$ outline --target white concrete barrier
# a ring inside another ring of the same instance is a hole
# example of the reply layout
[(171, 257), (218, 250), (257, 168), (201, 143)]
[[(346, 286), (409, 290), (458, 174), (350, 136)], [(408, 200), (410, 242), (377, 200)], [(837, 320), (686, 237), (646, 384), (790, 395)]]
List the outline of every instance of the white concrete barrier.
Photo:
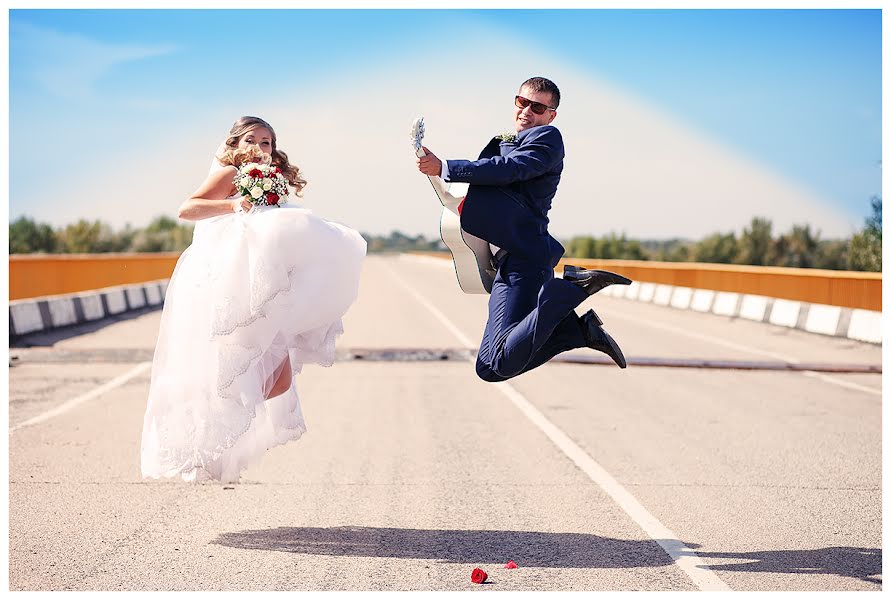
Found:
[(16, 335), (21, 335), (23, 334), (42, 330), (44, 327), (42, 316), (37, 302), (19, 301), (12, 301), (9, 306), (12, 323)]
[(673, 288), (673, 286), (661, 284), (656, 287), (653, 299), (653, 302), (658, 305), (667, 306), (670, 304)]
[(636, 281), (628, 286), (609, 286), (611, 296), (642, 301), (682, 309), (690, 309), (700, 312), (710, 312), (717, 315), (742, 318), (757, 322), (768, 322), (775, 325), (802, 329), (809, 332), (827, 335), (839, 336), (870, 343), (882, 343), (881, 312), (817, 304), (811, 304), (759, 295), (707, 290)]
[(637, 298), (639, 301), (648, 302), (652, 301), (655, 291), (656, 285), (652, 283), (641, 283), (640, 290)]
[(689, 308), (691, 304), (693, 294), (693, 290), (691, 288), (683, 287), (675, 287), (670, 302), (671, 306), (675, 308), (684, 310)]
[(718, 292), (714, 300), (712, 311), (714, 314), (726, 316), (736, 316), (737, 312), (737, 306), (739, 302), (739, 294), (730, 292)]
[(47, 300), (50, 314), (52, 327), (59, 327), (73, 324), (77, 322), (77, 318), (73, 298), (69, 296), (67, 297), (52, 298)]
[(690, 308), (699, 312), (711, 312), (712, 306), (715, 296), (715, 292), (712, 290), (702, 290), (698, 289), (694, 291)]
[(801, 310), (801, 302), (787, 300), (785, 299), (775, 299), (771, 311), (769, 318), (769, 322), (776, 325), (780, 325), (788, 327), (795, 327)]
[[(99, 320), (107, 316), (125, 313), (130, 308), (140, 308), (148, 305), (157, 306), (162, 304), (167, 285), (167, 279), (140, 284), (88, 291), (69, 294), (16, 300), (9, 303), (10, 335), (15, 336), (67, 326), (83, 322)], [(109, 310), (106, 314), (104, 303)]]
[(739, 316), (746, 319), (760, 322), (764, 320), (769, 302), (769, 298), (757, 295), (744, 295), (741, 302)]
[(834, 335), (836, 334), (841, 316), (841, 307), (818, 304), (810, 304), (806, 321), (804, 327), (805, 330), (815, 333), (819, 333), (827, 335)]
[(101, 319), (105, 317), (104, 311), (100, 295), (98, 294), (78, 294), (77, 296), (80, 300), (86, 322)]
[(142, 291), (142, 286), (132, 286), (125, 288), (125, 291), (129, 307), (132, 309), (145, 307), (146, 303), (145, 297)]
[(144, 289), (148, 304), (152, 306), (156, 306), (163, 303), (163, 299), (160, 288), (158, 283), (145, 284)]
[(882, 312), (859, 309), (853, 309), (849, 326), (846, 335), (848, 338), (873, 343), (882, 343)]
[(108, 312), (112, 315), (121, 313), (126, 311), (127, 307), (124, 290), (122, 289), (112, 289), (114, 290), (109, 290), (103, 293), (105, 297), (108, 308)]

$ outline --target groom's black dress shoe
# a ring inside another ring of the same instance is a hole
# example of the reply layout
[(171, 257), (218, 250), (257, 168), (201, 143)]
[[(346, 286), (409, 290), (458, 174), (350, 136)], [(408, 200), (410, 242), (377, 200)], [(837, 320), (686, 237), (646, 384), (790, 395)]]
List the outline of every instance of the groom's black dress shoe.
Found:
[(577, 285), (586, 291), (588, 295), (592, 295), (611, 284), (617, 284), (628, 285), (633, 282), (627, 278), (615, 273), (603, 270), (589, 269), (584, 269), (580, 267), (569, 265), (564, 266), (563, 279), (571, 282)]
[(616, 342), (602, 327), (602, 321), (593, 310), (590, 310), (581, 317), (581, 324), (587, 347), (600, 351), (606, 354), (621, 368), (626, 368), (626, 360), (621, 350)]

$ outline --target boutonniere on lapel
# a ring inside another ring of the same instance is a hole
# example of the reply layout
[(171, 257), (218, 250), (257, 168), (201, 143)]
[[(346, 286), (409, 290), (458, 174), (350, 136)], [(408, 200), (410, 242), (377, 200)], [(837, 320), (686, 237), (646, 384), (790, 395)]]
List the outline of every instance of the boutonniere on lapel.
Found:
[(504, 143), (516, 143), (517, 139), (517, 134), (514, 132), (507, 131), (495, 137)]

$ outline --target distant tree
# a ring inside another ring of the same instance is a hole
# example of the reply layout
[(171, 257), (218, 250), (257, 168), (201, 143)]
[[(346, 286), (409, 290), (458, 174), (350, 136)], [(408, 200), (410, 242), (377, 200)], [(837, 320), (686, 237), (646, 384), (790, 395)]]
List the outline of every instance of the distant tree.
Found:
[(768, 218), (754, 217), (751, 222), (749, 227), (744, 230), (739, 242), (739, 251), (734, 262), (749, 265), (769, 265), (772, 242), (772, 223)]
[(688, 262), (692, 260), (693, 251), (692, 250), (692, 244), (686, 243), (680, 243), (671, 247), (669, 251), (666, 253), (665, 260), (672, 262)]
[[(650, 259), (658, 261), (684, 261), (689, 260), (690, 256), (689, 246), (693, 243), (688, 240), (674, 238), (667, 240), (647, 240), (641, 243), (642, 248), (648, 253)], [(682, 247), (686, 249), (678, 250)]]
[(168, 252), (181, 251), (190, 245), (193, 233), (193, 226), (180, 224), (177, 220), (166, 216), (159, 216), (152, 220), (146, 228), (133, 234), (130, 249), (135, 252)]
[(37, 223), (23, 215), (9, 225), (9, 254), (44, 252), (51, 253), (57, 251), (58, 243), (52, 227), (44, 223)]
[(447, 249), (440, 239), (427, 240), (423, 235), (409, 236), (399, 231), (392, 231), (388, 236), (376, 236), (365, 233), (362, 234), (368, 244), (368, 253), (381, 252), (426, 251), (443, 250)]
[(578, 236), (571, 239), (566, 244), (567, 256), (582, 258), (619, 259), (628, 260), (646, 260), (650, 257), (639, 241), (633, 240), (628, 240), (624, 233), (620, 236), (613, 232), (601, 238), (597, 238), (590, 236)]
[(816, 268), (836, 270), (848, 270), (848, 258), (847, 258), (849, 242), (846, 240), (830, 240), (828, 241), (821, 241), (819, 245), (817, 262), (813, 266)]
[(882, 268), (882, 199), (879, 195), (871, 198), (872, 215), (867, 218), (863, 230), (853, 236), (849, 244), (848, 257), (848, 268), (852, 270), (881, 272)]
[(725, 234), (715, 233), (705, 238), (693, 246), (692, 251), (692, 260), (697, 262), (718, 263), (732, 263), (739, 252), (738, 243), (734, 233), (732, 232)]
[(123, 230), (113, 233), (112, 237), (111, 248), (111, 252), (127, 252), (132, 251), (133, 240), (138, 231), (132, 228), (128, 222)]
[(578, 258), (594, 258), (596, 254), (596, 240), (591, 236), (577, 236), (568, 241), (566, 245), (566, 252), (567, 256)]
[(60, 251), (68, 253), (102, 253), (111, 251), (113, 243), (113, 234), (110, 226), (97, 220), (92, 222), (82, 219), (76, 223), (68, 226), (57, 232), (58, 243)]
[(813, 234), (810, 229), (810, 225), (795, 225), (790, 232), (779, 237), (773, 242), (769, 256), (768, 264), (779, 266), (803, 268), (811, 268), (815, 266), (818, 260), (819, 240), (819, 234)]

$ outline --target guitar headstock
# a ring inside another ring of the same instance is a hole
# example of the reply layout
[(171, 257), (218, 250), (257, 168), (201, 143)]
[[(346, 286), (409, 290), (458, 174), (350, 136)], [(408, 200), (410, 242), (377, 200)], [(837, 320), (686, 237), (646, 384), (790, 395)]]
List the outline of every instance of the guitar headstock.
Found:
[(410, 136), (412, 140), (413, 147), (415, 151), (421, 150), (422, 145), (422, 141), (425, 133), (423, 116), (414, 120), (411, 129)]

